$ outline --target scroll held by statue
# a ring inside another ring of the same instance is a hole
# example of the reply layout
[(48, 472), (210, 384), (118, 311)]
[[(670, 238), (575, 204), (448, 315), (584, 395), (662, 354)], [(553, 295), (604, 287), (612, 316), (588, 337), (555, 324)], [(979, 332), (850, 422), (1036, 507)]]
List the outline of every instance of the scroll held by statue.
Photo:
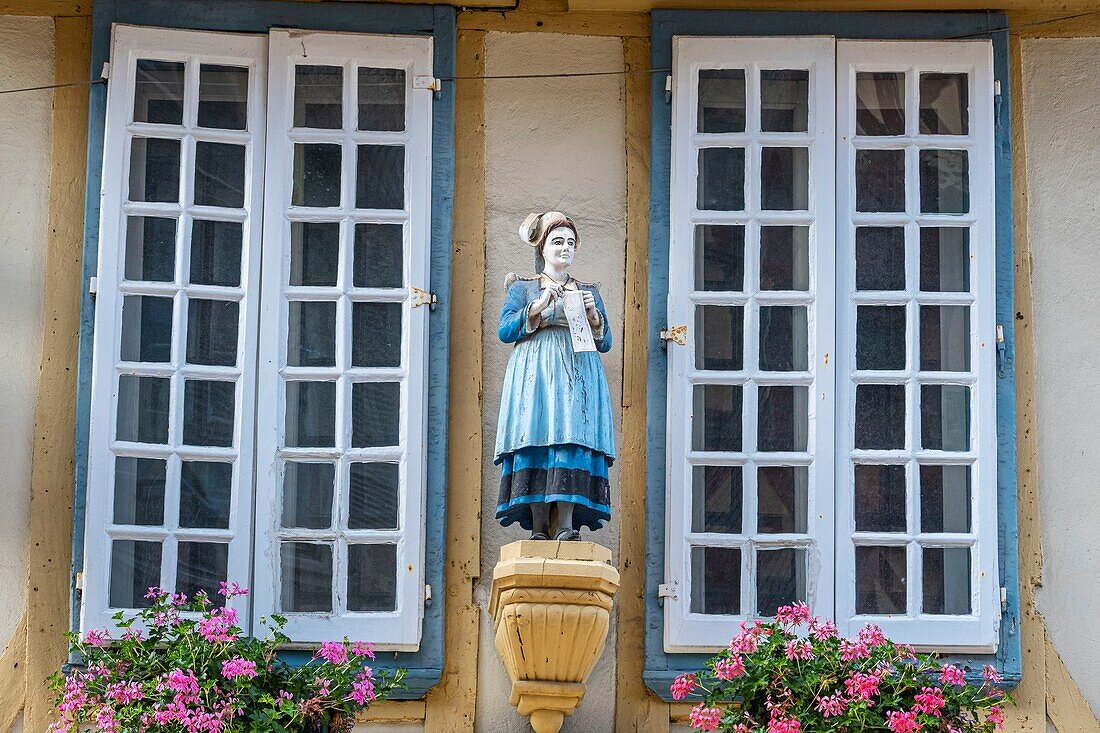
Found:
[(597, 352), (596, 346), (586, 312), (583, 291), (564, 291), (564, 310), (569, 326), (573, 349), (574, 352)]

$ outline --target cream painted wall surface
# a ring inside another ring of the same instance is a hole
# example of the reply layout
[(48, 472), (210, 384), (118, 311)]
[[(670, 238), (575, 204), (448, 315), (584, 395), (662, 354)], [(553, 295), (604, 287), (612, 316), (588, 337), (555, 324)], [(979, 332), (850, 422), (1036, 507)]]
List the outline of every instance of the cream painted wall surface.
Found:
[(1043, 584), (1038, 593), (1038, 603), (1053, 642), (1095, 714), (1100, 712), (1100, 678), (1095, 669), (1100, 656), (1100, 628), (1084, 620), (1082, 614), (1100, 608), (1100, 540), (1100, 496), (1097, 473), (1100, 403), (1100, 309), (1096, 300), (1100, 278), (1100, 39), (1031, 39), (1023, 42), (1024, 114), (1027, 161), (1029, 237), (1033, 263), (1034, 331), (1036, 340), (1039, 488), (1043, 551)]
[[(51, 118), (53, 97), (49, 90), (0, 95), (0, 331), (5, 341), (0, 356), (0, 486), (0, 589), (0, 650), (6, 645), (24, 609), (27, 566), (31, 458), (43, 322)], [(53, 19), (0, 16), (0, 89), (12, 89), (53, 83)]]
[[(506, 273), (533, 274), (533, 250), (518, 240), (517, 228), (527, 213), (559, 209), (572, 217), (579, 228), (580, 242), (571, 275), (600, 283), (614, 337), (613, 349), (603, 357), (616, 413), (616, 432), (619, 439), (622, 368), (622, 329), (625, 270), (625, 94), (623, 77), (614, 75), (530, 80), (486, 80), (485, 85), (485, 128), (486, 268), (484, 342), (484, 458), (481, 577), (475, 595), (482, 608), (477, 696), (476, 731), (498, 733), (529, 731), (527, 723), (508, 703), (510, 684), (496, 652), (487, 606), (493, 569), (502, 545), (528, 535), (516, 526), (501, 528), (494, 518), (500, 474), (492, 462), (502, 379), (511, 348), (499, 342), (496, 336)], [(623, 70), (625, 63), (620, 39), (535, 33), (527, 34), (488, 33), (486, 44), (486, 75)], [(614, 730), (614, 626), (604, 653), (594, 670), (584, 702), (563, 727), (563, 733)], [(598, 533), (584, 536), (614, 550), (618, 545), (618, 470), (612, 467), (613, 521)]]

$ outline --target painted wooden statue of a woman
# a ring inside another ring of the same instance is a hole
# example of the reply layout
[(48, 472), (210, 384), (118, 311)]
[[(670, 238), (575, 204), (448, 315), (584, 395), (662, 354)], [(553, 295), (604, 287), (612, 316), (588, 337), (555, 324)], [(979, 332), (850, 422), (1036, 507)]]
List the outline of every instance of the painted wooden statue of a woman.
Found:
[[(506, 300), (501, 314), (498, 334), (501, 342), (514, 344), (504, 379), (495, 450), (495, 463), (503, 467), (496, 518), (505, 526), (518, 522), (535, 539), (578, 540), (580, 527), (598, 530), (611, 517), (608, 470), (614, 459), (614, 433), (609, 387), (598, 352), (611, 349), (611, 333), (597, 285), (579, 281), (567, 274), (580, 240), (574, 223), (560, 212), (529, 215), (520, 228), (520, 240), (534, 248), (537, 275), (527, 278), (508, 275)], [(558, 507), (555, 527), (550, 528), (550, 505)]]

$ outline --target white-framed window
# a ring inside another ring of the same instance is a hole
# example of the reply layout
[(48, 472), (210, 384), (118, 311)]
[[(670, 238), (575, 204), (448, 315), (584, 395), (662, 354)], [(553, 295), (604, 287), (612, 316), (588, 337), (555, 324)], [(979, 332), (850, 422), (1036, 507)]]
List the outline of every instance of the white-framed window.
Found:
[(847, 632), (874, 621), (900, 642), (963, 651), (993, 651), (999, 612), (997, 585), (992, 54), (989, 42), (849, 42), (827, 37), (674, 37), (668, 322), (672, 337), (686, 330), (686, 344), (668, 343), (665, 650), (673, 653), (723, 647), (738, 620), (772, 615), (778, 605), (804, 600)]
[(81, 627), (104, 626), (116, 610), (142, 607), (148, 586), (215, 596), (220, 580), (254, 585), (252, 596), (233, 600), (248, 623), (273, 612), (288, 616), (291, 636), (302, 643), (369, 632), (385, 649), (417, 649), (423, 612), (423, 526), (427, 308), (415, 308), (413, 293), (428, 290), (432, 92), (413, 89), (414, 76), (432, 74), (431, 38), (282, 31), (253, 35), (115, 26), (104, 145), (92, 384)]

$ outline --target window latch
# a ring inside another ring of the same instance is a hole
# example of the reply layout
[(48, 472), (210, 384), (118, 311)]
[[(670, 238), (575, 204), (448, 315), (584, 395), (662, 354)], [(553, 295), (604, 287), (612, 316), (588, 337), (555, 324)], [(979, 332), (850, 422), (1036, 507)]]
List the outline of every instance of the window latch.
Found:
[(432, 603), (432, 588), (430, 584), (425, 584), (424, 595), (425, 593), (425, 605), (429, 607)]
[(669, 598), (675, 600), (678, 598), (677, 591), (677, 583), (664, 583), (659, 585), (658, 592), (658, 598), (661, 599)]
[(671, 101), (673, 84), (672, 81), (672, 75), (666, 75), (665, 86), (665, 95), (666, 103), (669, 103)]
[(88, 291), (94, 301), (98, 293), (98, 277), (92, 275), (89, 279), (89, 289)]
[(659, 337), (667, 346), (667, 342), (671, 341), (681, 346), (686, 345), (688, 329), (687, 325), (680, 325), (660, 330)]
[(417, 308), (424, 305), (428, 305), (430, 310), (434, 310), (437, 300), (435, 292), (429, 292), (415, 286), (410, 287), (411, 294), (412, 308)]

